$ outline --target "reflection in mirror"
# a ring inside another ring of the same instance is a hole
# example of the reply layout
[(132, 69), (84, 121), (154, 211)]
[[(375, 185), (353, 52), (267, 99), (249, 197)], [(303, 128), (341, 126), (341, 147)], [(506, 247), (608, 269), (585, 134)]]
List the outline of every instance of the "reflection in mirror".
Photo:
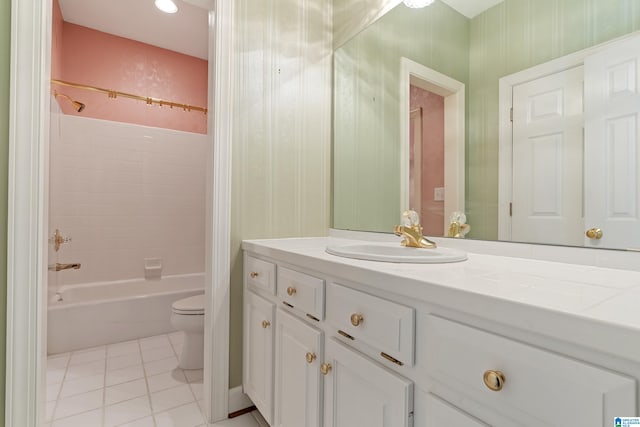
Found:
[[(421, 9), (410, 9), (401, 3), (334, 52), (334, 228), (367, 231), (391, 232), (401, 210), (411, 207), (420, 211), (428, 235), (447, 235), (450, 214), (457, 209), (466, 213), (471, 232), (466, 237), (623, 249), (640, 247), (639, 203), (640, 185), (636, 168), (639, 158), (637, 67), (640, 59), (628, 52), (640, 52), (639, 44), (618, 47), (640, 29), (640, 9), (632, 2), (621, 0), (506, 0), (478, 14), (462, 14), (441, 0)], [(452, 175), (460, 180), (462, 197), (446, 209), (450, 195), (446, 177), (450, 172), (446, 159), (447, 141), (443, 158), (436, 165), (437, 154), (425, 154), (436, 147), (430, 141), (416, 148), (415, 135), (421, 131), (423, 141), (435, 140), (442, 127), (438, 124), (425, 124), (425, 107), (404, 103), (404, 92), (417, 96), (404, 79), (403, 60), (418, 64), (456, 81), (465, 87), (463, 128), (462, 170)], [(570, 95), (575, 88), (580, 88), (585, 80), (584, 101)], [(445, 177), (442, 183), (425, 181), (425, 175), (439, 176), (439, 167)], [(513, 105), (516, 124), (511, 128), (511, 98), (519, 97)], [(601, 64), (592, 71), (589, 64)], [(630, 106), (622, 112), (620, 105)]]

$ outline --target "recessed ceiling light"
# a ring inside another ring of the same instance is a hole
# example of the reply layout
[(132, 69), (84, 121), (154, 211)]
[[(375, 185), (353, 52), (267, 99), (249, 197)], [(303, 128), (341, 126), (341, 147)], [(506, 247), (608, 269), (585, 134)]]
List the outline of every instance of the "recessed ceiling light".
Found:
[(412, 8), (422, 8), (428, 6), (434, 2), (436, 0), (404, 0), (404, 3), (407, 7)]
[(176, 4), (171, 0), (155, 0), (155, 6), (160, 10), (163, 12), (172, 14), (177, 12), (178, 8)]

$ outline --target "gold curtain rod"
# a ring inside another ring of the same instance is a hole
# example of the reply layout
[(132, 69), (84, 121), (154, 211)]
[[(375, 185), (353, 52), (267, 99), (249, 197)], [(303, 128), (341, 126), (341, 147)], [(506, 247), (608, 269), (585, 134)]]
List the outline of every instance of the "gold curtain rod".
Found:
[(181, 108), (185, 111), (200, 111), (207, 115), (208, 109), (206, 108), (180, 103), (173, 102), (151, 97), (145, 97), (128, 93), (86, 85), (73, 83), (54, 79), (50, 80), (54, 84), (71, 87), (107, 94), (109, 98), (115, 99), (119, 96), (136, 100), (145, 101), (147, 105), (158, 104), (160, 107), (165, 106)]

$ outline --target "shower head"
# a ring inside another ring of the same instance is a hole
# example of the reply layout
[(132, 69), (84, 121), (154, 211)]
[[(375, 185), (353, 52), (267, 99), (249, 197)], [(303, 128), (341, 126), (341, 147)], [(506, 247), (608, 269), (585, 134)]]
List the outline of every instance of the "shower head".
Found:
[(55, 98), (60, 97), (62, 97), (68, 100), (72, 105), (75, 111), (80, 112), (81, 112), (85, 109), (86, 105), (85, 104), (78, 101), (73, 100), (72, 98), (64, 94), (59, 93), (56, 91), (54, 91), (54, 96)]

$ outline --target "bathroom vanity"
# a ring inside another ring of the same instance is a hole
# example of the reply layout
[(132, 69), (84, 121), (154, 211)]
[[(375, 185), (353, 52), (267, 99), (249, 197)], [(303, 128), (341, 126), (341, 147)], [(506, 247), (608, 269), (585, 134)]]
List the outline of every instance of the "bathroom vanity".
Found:
[(640, 273), (636, 272), (470, 253), (464, 262), (441, 264), (398, 264), (342, 258), (325, 253), (326, 246), (354, 242), (332, 237), (244, 241), (244, 390), (271, 426), (286, 427), (386, 427), (573, 426), (590, 427), (613, 426), (614, 417), (639, 416), (640, 334)]

